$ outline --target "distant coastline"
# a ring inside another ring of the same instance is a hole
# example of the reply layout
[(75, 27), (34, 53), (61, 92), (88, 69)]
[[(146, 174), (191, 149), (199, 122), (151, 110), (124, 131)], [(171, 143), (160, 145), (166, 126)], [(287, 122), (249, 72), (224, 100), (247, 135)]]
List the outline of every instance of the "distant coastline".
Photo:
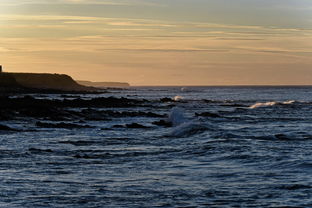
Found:
[(126, 88), (130, 87), (130, 84), (129, 83), (121, 82), (99, 82), (85, 81), (77, 80), (77, 83), (81, 85), (92, 87), (101, 88)]
[(77, 83), (73, 78), (68, 75), (64, 74), (35, 73), (12, 73), (2, 72), (0, 75), (0, 91), (3, 92), (47, 92), (51, 91), (51, 92), (55, 91), (66, 92), (70, 91), (77, 92), (94, 92), (98, 90), (97, 88), (84, 86)]

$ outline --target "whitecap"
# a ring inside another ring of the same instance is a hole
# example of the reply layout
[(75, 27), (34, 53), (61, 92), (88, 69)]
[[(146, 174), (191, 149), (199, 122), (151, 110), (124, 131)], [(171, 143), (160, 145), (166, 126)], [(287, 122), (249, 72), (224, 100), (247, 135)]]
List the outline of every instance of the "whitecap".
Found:
[(182, 96), (176, 96), (172, 99), (175, 101), (180, 101), (184, 99)]
[(277, 102), (267, 102), (263, 103), (259, 102), (261, 103), (257, 103), (249, 107), (251, 109), (259, 108), (260, 107), (264, 107), (273, 106), (277, 104)]
[(291, 101), (286, 101), (281, 104), (289, 105), (287, 104), (292, 104), (296, 102), (295, 100), (289, 100)]
[(293, 104), (297, 101), (293, 100), (288, 100), (290, 101), (278, 102), (274, 101), (270, 102), (262, 102), (262, 103), (260, 102), (253, 105), (248, 108), (253, 109), (261, 107), (266, 107), (278, 105), (288, 105)]

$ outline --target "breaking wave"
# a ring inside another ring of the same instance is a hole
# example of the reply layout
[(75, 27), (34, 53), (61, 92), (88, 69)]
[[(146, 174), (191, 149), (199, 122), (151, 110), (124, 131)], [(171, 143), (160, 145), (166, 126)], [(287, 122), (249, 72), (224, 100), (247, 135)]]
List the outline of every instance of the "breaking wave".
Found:
[(184, 99), (184, 97), (180, 96), (176, 96), (172, 99), (175, 101), (180, 101)]
[(209, 128), (197, 119), (188, 119), (184, 114), (184, 110), (178, 107), (174, 107), (171, 111), (168, 118), (168, 122), (172, 123), (173, 129), (165, 136), (172, 137), (184, 137), (189, 136), (206, 131)]
[(204, 132), (205, 131), (209, 128), (202, 123), (198, 121), (188, 121), (190, 122), (183, 123), (180, 125), (174, 128), (167, 136), (172, 137), (185, 137), (193, 135)]
[(248, 108), (253, 109), (261, 107), (266, 107), (278, 105), (288, 105), (293, 104), (297, 101), (293, 100), (288, 100), (290, 101), (278, 102), (274, 102), (276, 101), (270, 102), (263, 102), (255, 103), (255, 104), (250, 106), (250, 107)]

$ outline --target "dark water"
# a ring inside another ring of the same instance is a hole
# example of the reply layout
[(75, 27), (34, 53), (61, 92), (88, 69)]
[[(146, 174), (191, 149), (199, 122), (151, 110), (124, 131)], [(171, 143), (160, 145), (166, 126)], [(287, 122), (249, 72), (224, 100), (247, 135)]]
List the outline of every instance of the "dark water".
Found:
[[(108, 94), (91, 96), (112, 96), (147, 100), (148, 105), (129, 108), (113, 109), (124, 112), (142, 111), (167, 115), (164, 119), (173, 122), (174, 126), (167, 128), (151, 124), (161, 118), (138, 116), (113, 118), (109, 121), (89, 121), (96, 128), (71, 130), (59, 129), (35, 129), (33, 120), (18, 120), (2, 123), (14, 127), (38, 130), (12, 133), (0, 132), (0, 207), (158, 207), (312, 207), (312, 87), (195, 87), (172, 87), (170, 88), (132, 88), (128, 90), (116, 90)], [(141, 129), (118, 128), (113, 125), (127, 124), (135, 122), (151, 128)], [(174, 98), (179, 102), (160, 102), (159, 99), (165, 97)]]

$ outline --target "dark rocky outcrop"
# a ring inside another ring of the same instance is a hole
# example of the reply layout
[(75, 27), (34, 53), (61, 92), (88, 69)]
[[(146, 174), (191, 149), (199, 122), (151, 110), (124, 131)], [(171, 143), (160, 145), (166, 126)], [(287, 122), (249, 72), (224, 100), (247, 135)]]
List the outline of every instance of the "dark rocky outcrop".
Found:
[(166, 98), (168, 97), (164, 98), (161, 98), (160, 101), (161, 102), (165, 103), (170, 102), (176, 102), (174, 99), (170, 98)]
[(205, 117), (216, 118), (218, 118), (222, 117), (218, 114), (209, 112), (205, 112), (201, 113), (197, 113), (195, 114), (196, 116)]
[(164, 127), (171, 127), (174, 125), (172, 123), (165, 120), (159, 120), (161, 121), (156, 121), (151, 124)]
[[(67, 129), (86, 128), (92, 128), (91, 126), (85, 125), (86, 121), (108, 121), (115, 118), (134, 117), (164, 118), (166, 115), (159, 114), (151, 112), (137, 111), (130, 111), (133, 109), (137, 109), (143, 106), (145, 107), (153, 104), (146, 100), (122, 98), (110, 97), (101, 97), (90, 99), (74, 98), (76, 99), (47, 99), (37, 98), (27, 95), (28, 96), (18, 97), (0, 96), (0, 120), (3, 121), (16, 120), (31, 121), (31, 123), (35, 123), (37, 127), (44, 128), (63, 128)], [(135, 123), (131, 123), (132, 124), (118, 125), (114, 126), (114, 128), (151, 128), (141, 124)], [(107, 108), (115, 108), (126, 109), (124, 110), (110, 110)], [(11, 130), (10, 128), (3, 126), (0, 130)]]
[(11, 128), (5, 125), (0, 125), (0, 131), (18, 131), (16, 130)]
[(151, 128), (137, 123), (130, 123), (132, 124), (118, 125), (114, 125), (113, 128), (128, 128), (132, 129), (130, 128), (135, 129), (144, 129)]
[(146, 101), (142, 100), (138, 100), (125, 98), (105, 97), (96, 98), (90, 99), (83, 99), (79, 98), (75, 99), (52, 100), (46, 99), (37, 99), (30, 96), (23, 96), (25, 97), (16, 98), (0, 97), (0, 109), (19, 109), (28, 108), (36, 110), (62, 108), (68, 107), (73, 108), (89, 108), (96, 107), (94, 108), (101, 107), (105, 108), (118, 107), (131, 107), (142, 104)]
[(142, 128), (140, 129), (150, 128), (148, 127), (137, 123), (133, 123), (131, 124), (126, 124), (126, 127), (129, 128)]
[[(66, 99), (57, 99), (53, 100), (47, 99), (37, 99), (30, 96), (26, 96), (18, 98), (10, 98), (6, 96), (2, 96), (0, 99), (0, 120), (6, 121), (24, 118), (25, 119), (33, 118), (36, 119), (54, 121), (74, 121), (93, 120), (110, 120), (111, 118), (122, 117), (132, 117), (136, 116), (155, 117), (163, 117), (163, 115), (157, 114), (150, 112), (146, 112), (134, 111), (136, 112), (126, 111), (101, 110), (97, 108), (112, 108), (116, 107), (121, 108), (127, 108), (144, 105), (145, 101), (143, 100), (139, 100), (123, 98), (119, 98), (109, 97), (105, 98), (83, 99), (79, 98), (70, 100)], [(79, 108), (75, 110), (69, 109), (70, 108)]]
[(39, 127), (44, 128), (56, 128), (73, 129), (88, 128), (92, 128), (91, 126), (87, 125), (81, 125), (70, 123), (63, 123), (65, 122), (57, 123), (40, 122), (38, 122), (35, 124)]

